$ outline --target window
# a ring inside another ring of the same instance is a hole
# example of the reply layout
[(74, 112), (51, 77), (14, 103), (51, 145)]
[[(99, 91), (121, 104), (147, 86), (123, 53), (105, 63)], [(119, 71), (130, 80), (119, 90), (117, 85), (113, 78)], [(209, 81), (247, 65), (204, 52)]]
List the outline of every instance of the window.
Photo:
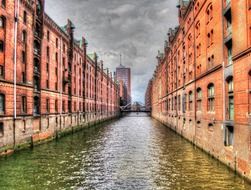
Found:
[(213, 9), (212, 3), (210, 4), (209, 4), (206, 10), (207, 18), (207, 23), (209, 23), (213, 18), (213, 11), (212, 13)]
[(63, 100), (62, 105), (62, 111), (65, 112), (65, 100)]
[(37, 16), (40, 16), (42, 12), (42, 6), (40, 0), (37, 0), (36, 7), (36, 12)]
[(65, 53), (66, 47), (64, 43), (63, 46), (63, 53)]
[(234, 120), (234, 96), (233, 92), (234, 90), (233, 77), (231, 77), (227, 80), (228, 96), (227, 94), (228, 98), (227, 96), (228, 103), (227, 108), (227, 118), (230, 120)]
[(36, 57), (34, 60), (34, 70), (37, 72), (41, 71), (40, 70), (40, 66), (39, 61)]
[(200, 42), (197, 46), (197, 56), (198, 58), (201, 54), (201, 44)]
[(70, 99), (68, 102), (68, 109), (70, 113), (72, 112), (71, 103)]
[(200, 34), (200, 24), (199, 20), (196, 24), (196, 36), (197, 38)]
[(214, 33), (212, 29), (211, 31), (210, 34), (211, 32), (210, 37), (210, 45), (212, 45), (214, 40)]
[(26, 73), (24, 72), (22, 72), (22, 82), (25, 83), (26, 83)]
[(184, 94), (183, 97), (183, 104), (182, 105), (183, 109), (183, 113), (185, 113), (187, 108), (187, 94)]
[(36, 116), (37, 115), (40, 113), (40, 101), (39, 97), (35, 96), (34, 99), (34, 107), (33, 112)]
[(58, 63), (58, 53), (56, 53), (55, 56), (56, 63)]
[(59, 83), (55, 82), (55, 89), (57, 92), (58, 88), (58, 84)]
[(23, 23), (26, 24), (27, 22), (27, 12), (25, 10), (23, 13)]
[(233, 146), (234, 131), (234, 130), (233, 126), (226, 126), (224, 132), (225, 132), (224, 139), (224, 145), (227, 146)]
[(214, 65), (214, 55), (210, 56), (212, 57), (208, 57), (208, 65), (207, 63), (208, 69), (211, 69)]
[(0, 65), (0, 77), (3, 78), (4, 76), (4, 66), (2, 65)]
[(178, 99), (178, 111), (180, 111), (181, 103), (181, 96), (179, 94)]
[(25, 65), (26, 61), (26, 52), (24, 51), (22, 51), (22, 63), (24, 63)]
[(5, 19), (2, 15), (0, 18), (0, 28), (5, 28)]
[(227, 49), (227, 62), (229, 65), (233, 63), (232, 58), (232, 44), (230, 41), (227, 45), (226, 43)]
[(197, 109), (196, 107), (197, 111), (201, 111), (202, 109), (202, 92), (201, 88), (198, 88), (197, 91)]
[(27, 100), (26, 96), (22, 96), (21, 112), (23, 113), (27, 113)]
[(46, 80), (46, 87), (48, 90), (49, 86), (49, 80)]
[(40, 53), (40, 43), (37, 41), (35, 41), (34, 44), (34, 53), (37, 55), (41, 54)]
[(4, 43), (1, 39), (0, 42), (0, 52), (4, 52)]
[(0, 137), (3, 137), (4, 135), (4, 126), (2, 122), (0, 124)]
[(5, 112), (5, 95), (4, 94), (0, 94), (0, 114), (4, 114)]
[(50, 101), (47, 97), (46, 102), (46, 112), (49, 113), (50, 111)]
[(58, 100), (55, 100), (55, 112), (58, 112)]
[(50, 33), (51, 32), (47, 31), (47, 41), (50, 41)]
[(22, 34), (22, 42), (25, 43), (26, 43), (27, 37), (27, 35), (26, 31), (23, 31)]
[(46, 51), (47, 59), (48, 63), (50, 60), (50, 48), (48, 46)]
[(36, 75), (34, 78), (34, 89), (35, 91), (39, 91), (40, 89), (40, 82), (38, 77)]
[(3, 7), (5, 8), (6, 6), (6, 0), (1, 0), (2, 4), (1, 2), (2, 6)]
[(208, 111), (212, 111), (211, 112), (215, 110), (215, 91), (214, 86), (213, 84), (209, 84), (208, 87)]
[(56, 38), (56, 48), (58, 48), (58, 38)]
[(189, 93), (189, 110), (192, 111), (193, 110), (192, 106), (193, 108), (193, 93), (191, 90)]

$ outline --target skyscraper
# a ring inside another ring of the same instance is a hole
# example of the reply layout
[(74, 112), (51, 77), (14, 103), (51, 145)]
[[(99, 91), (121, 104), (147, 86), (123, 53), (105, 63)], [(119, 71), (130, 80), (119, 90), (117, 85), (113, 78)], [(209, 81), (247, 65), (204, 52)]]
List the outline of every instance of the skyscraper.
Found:
[(121, 64), (120, 63), (119, 67), (116, 68), (116, 79), (119, 81), (123, 81), (123, 82), (125, 86), (126, 99), (125, 102), (128, 103), (126, 104), (131, 103), (131, 69), (129, 68), (127, 68)]

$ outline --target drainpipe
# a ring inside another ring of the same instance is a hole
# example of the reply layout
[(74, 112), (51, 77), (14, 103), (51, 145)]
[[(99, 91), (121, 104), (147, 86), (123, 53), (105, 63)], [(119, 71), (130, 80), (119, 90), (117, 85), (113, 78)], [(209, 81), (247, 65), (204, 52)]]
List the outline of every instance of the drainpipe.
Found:
[[(14, 74), (13, 72), (14, 76), (14, 115), (13, 132), (13, 140), (14, 148), (16, 143), (15, 132), (16, 126), (15, 124), (17, 116), (16, 109), (17, 108), (16, 103), (17, 96), (16, 93), (16, 78), (17, 72), (16, 74), (17, 64), (17, 38), (18, 22), (19, 10), (20, 4), (20, 0), (15, 0), (15, 4), (14, 5), (15, 9), (15, 13), (14, 20), (15, 21), (14, 28)], [(16, 8), (16, 4), (17, 2), (17, 6)]]
[[(226, 103), (225, 99), (226, 95), (225, 92), (226, 94), (225, 89), (225, 68), (224, 53), (224, 17), (222, 17), (222, 43), (223, 41), (222, 46), (222, 58), (223, 62), (222, 63), (222, 70), (223, 74), (222, 79), (222, 89), (223, 93), (222, 91), (223, 96), (222, 101), (223, 99), (223, 121), (222, 125), (225, 126), (223, 125), (226, 119)], [(222, 0), (221, 2), (222, 12), (224, 7)], [(224, 134), (224, 139), (225, 137), (225, 131), (223, 126)]]
[(62, 103), (63, 99), (62, 100), (63, 82), (64, 82), (63, 79), (63, 69), (62, 65), (63, 59), (62, 53), (63, 49), (63, 45), (62, 36), (60, 39), (60, 78), (61, 82), (60, 89), (60, 130), (61, 132), (62, 118), (62, 105), (63, 107)]
[[(197, 109), (196, 111), (197, 105), (197, 97), (196, 99), (197, 92), (197, 88), (196, 81), (197, 83), (196, 67), (197, 63), (196, 61), (196, 57), (197, 55), (195, 50), (194, 53), (194, 97), (193, 95), (194, 103), (194, 137), (193, 141), (195, 141), (192, 143), (196, 144), (197, 130)], [(193, 49), (196, 49), (196, 39), (195, 41), (196, 35), (195, 30), (195, 26), (193, 26), (194, 40)], [(193, 11), (193, 19), (195, 15), (194, 14), (194, 3), (192, 7)], [(195, 25), (195, 23), (192, 24)]]

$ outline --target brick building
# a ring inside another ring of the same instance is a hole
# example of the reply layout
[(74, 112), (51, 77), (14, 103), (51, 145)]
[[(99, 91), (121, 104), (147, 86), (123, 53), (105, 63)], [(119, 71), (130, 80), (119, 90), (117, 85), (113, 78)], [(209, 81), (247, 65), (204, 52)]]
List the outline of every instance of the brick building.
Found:
[(250, 129), (251, 119), (251, 7), (251, 0), (203, 0), (185, 1), (180, 0), (178, 8), (179, 20), (179, 26), (168, 31), (168, 38), (165, 43), (164, 54), (159, 53), (157, 57), (158, 63), (152, 81), (152, 116), (168, 126), (201, 148), (244, 176), (251, 179), (251, 133)]
[(2, 0), (0, 3), (0, 148), (1, 152), (10, 149), (15, 149), (23, 144), (27, 144), (53, 137), (62, 132), (69, 130), (73, 130), (75, 126), (83, 126), (95, 122), (108, 119), (117, 116), (119, 111), (119, 91), (117, 82), (112, 77), (109, 70), (105, 71), (102, 62), (98, 62), (98, 58), (96, 54), (92, 57), (87, 54), (87, 43), (85, 39), (77, 40), (74, 37), (74, 26), (70, 19), (64, 27), (59, 27), (44, 11), (44, 0), (16, 0), (10, 1)]
[(145, 94), (145, 103), (146, 111), (151, 111), (152, 107), (152, 80), (150, 80), (147, 87)]

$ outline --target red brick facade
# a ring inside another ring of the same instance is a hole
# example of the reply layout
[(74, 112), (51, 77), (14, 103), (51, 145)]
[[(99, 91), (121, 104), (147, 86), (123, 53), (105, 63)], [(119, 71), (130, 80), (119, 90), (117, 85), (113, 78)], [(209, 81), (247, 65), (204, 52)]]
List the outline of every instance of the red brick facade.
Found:
[(99, 62), (96, 54), (92, 57), (87, 55), (87, 43), (85, 39), (77, 40), (74, 37), (74, 24), (69, 20), (65, 27), (59, 27), (44, 11), (44, 0), (13, 0), (13, 1), (0, 1), (0, 148), (1, 151), (15, 148), (21, 144), (29, 142), (42, 140), (51, 137), (55, 136), (59, 133), (68, 130), (73, 130), (75, 126), (82, 126), (87, 125), (92, 122), (96, 122), (117, 116), (119, 112), (119, 90), (118, 85), (108, 70), (103, 70), (103, 63)]
[(251, 14), (251, 0), (195, 0), (193, 1), (180, 1), (179, 12), (179, 27), (169, 30), (168, 35), (168, 40), (166, 41), (164, 54), (159, 53), (158, 57), (158, 63), (152, 81), (152, 116), (170, 127), (192, 142), (242, 174), (251, 180), (251, 133), (250, 129), (251, 119)]

